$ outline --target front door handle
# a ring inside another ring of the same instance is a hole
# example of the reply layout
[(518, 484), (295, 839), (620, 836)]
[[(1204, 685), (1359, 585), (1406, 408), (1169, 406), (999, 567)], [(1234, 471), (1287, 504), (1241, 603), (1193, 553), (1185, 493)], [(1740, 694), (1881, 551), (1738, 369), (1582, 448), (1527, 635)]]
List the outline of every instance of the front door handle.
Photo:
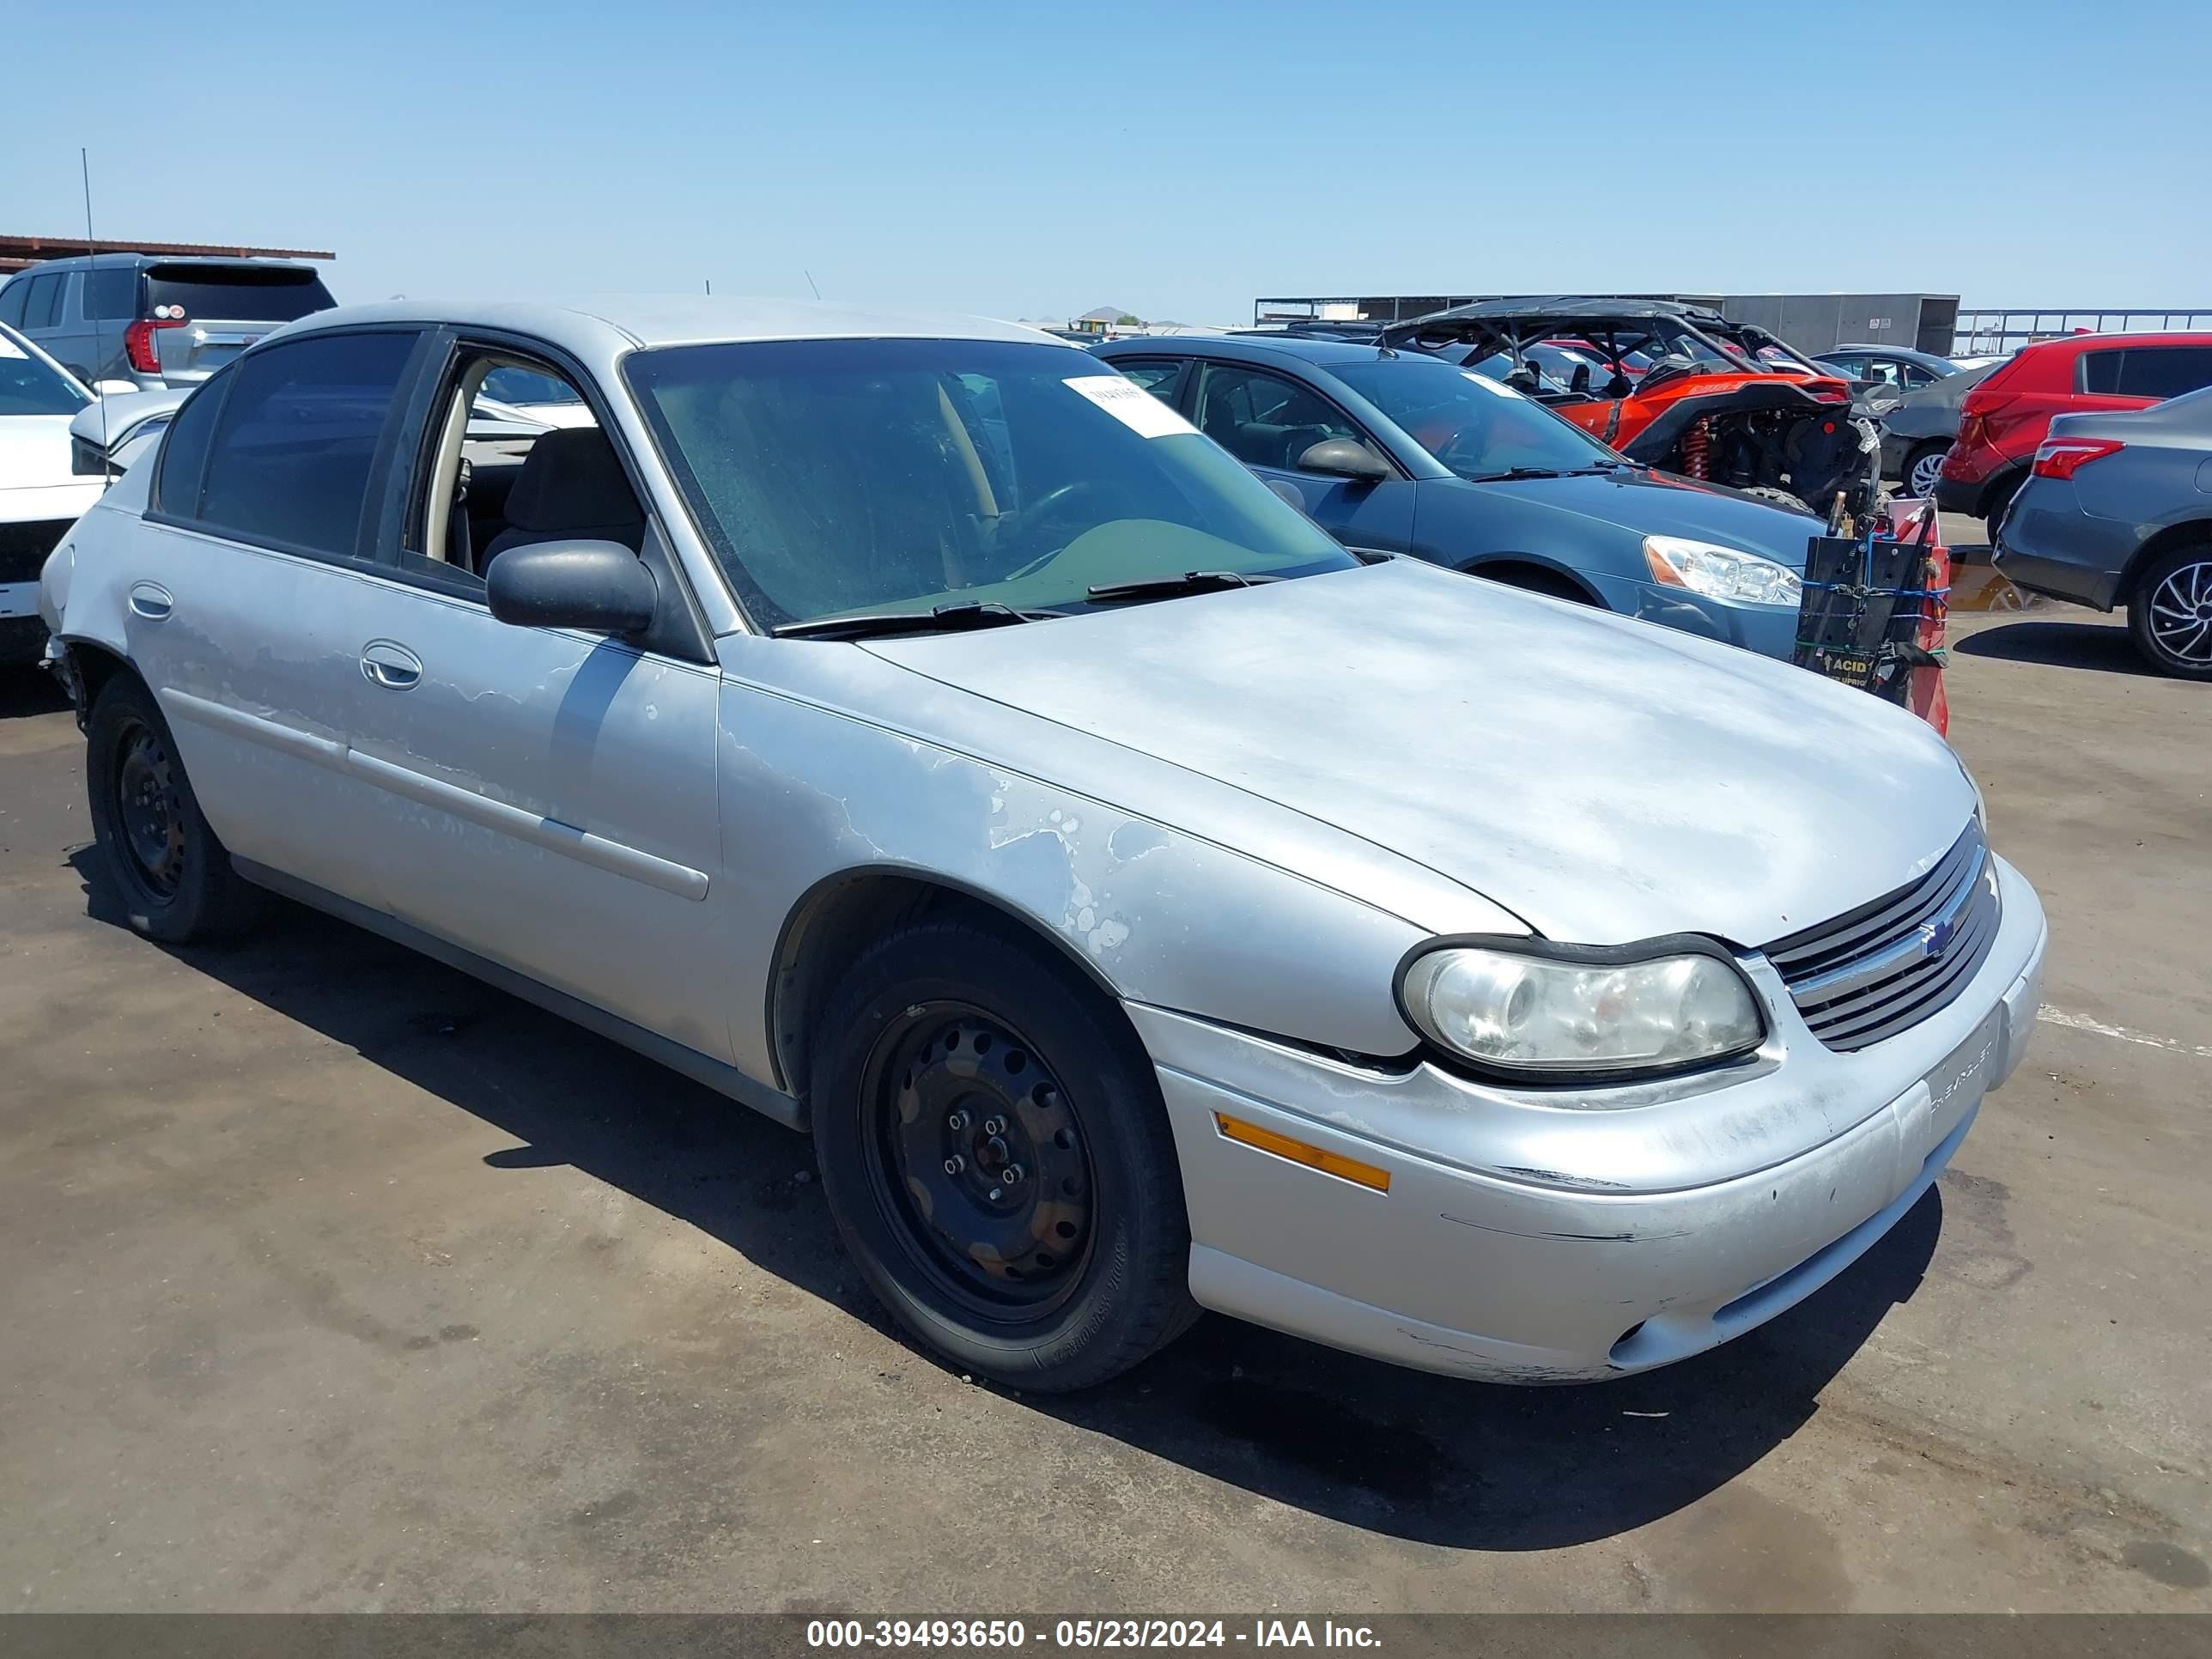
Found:
[(127, 592), (130, 609), (137, 616), (151, 621), (166, 620), (173, 610), (173, 597), (164, 588), (151, 581), (141, 581), (132, 585)]
[(387, 690), (402, 690), (410, 689), (421, 681), (423, 664), (410, 651), (393, 641), (380, 640), (371, 641), (362, 649), (361, 664), (363, 674), (371, 683)]

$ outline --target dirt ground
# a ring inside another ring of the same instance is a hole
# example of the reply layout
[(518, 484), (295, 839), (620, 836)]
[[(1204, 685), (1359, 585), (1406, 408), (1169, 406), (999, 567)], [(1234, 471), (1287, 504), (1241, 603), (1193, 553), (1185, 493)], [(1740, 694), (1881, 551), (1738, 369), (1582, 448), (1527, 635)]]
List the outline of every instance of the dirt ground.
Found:
[(0, 1592), (11, 1609), (843, 1609), (925, 1613), (1454, 1609), (2204, 1609), (2212, 1607), (2212, 1409), (2206, 1315), (2212, 1304), (2212, 765), (2206, 689), (2139, 673), (2112, 620), (2047, 609), (1958, 625), (1952, 736), (1987, 790), (1995, 843), (2040, 887), (2054, 934), (2036, 1045), (1931, 1195), (1870, 1256), (1791, 1315), (1698, 1361), (1601, 1388), (1522, 1392), (1409, 1374), (1214, 1318), (1117, 1386), (1072, 1402), (1026, 1399), (961, 1382), (890, 1334), (838, 1251), (803, 1140), (528, 1006), (345, 927), (290, 911), (267, 936), (228, 951), (163, 951), (124, 930), (89, 873), (79, 739), (68, 713), (34, 676), (0, 680)]

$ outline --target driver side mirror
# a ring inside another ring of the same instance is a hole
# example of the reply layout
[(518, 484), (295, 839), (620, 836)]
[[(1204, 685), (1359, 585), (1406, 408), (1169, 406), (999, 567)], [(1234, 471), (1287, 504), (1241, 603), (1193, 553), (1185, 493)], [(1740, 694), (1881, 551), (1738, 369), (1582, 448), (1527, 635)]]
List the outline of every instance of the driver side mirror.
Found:
[(1310, 446), (1297, 458), (1297, 469), (1369, 483), (1388, 481), (1395, 475), (1389, 465), (1366, 445), (1353, 439), (1340, 436), (1322, 440)]
[(486, 570), (487, 599), (491, 614), (500, 622), (522, 626), (569, 628), (614, 635), (641, 633), (653, 622), (658, 598), (656, 580), (637, 556), (619, 544), (599, 540), (565, 540), (520, 544), (495, 554)]
[(93, 382), (90, 389), (96, 397), (134, 394), (140, 391), (140, 387), (133, 381), (118, 379), (101, 379)]

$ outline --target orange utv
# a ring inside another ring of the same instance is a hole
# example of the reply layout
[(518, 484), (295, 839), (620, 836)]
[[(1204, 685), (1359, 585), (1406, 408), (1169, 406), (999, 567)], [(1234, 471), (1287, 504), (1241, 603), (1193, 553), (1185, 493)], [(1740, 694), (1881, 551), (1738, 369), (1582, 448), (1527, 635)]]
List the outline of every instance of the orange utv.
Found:
[(1382, 329), (1382, 344), (1448, 356), (1534, 397), (1637, 462), (1826, 515), (1839, 493), (1853, 515), (1871, 510), (1881, 495), (1879, 426), (1853, 411), (1851, 383), (1822, 370), (1764, 329), (1729, 324), (1718, 312), (1671, 301), (1582, 297), (1482, 301)]

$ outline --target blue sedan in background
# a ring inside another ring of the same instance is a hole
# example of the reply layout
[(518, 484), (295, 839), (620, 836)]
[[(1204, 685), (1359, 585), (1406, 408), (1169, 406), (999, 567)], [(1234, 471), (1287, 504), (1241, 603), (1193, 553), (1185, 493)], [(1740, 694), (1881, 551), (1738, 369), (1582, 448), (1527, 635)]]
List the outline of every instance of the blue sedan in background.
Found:
[(1294, 492), (1310, 515), (1347, 545), (1395, 551), (1788, 659), (1794, 645), (1807, 538), (1821, 532), (1819, 520), (1732, 490), (1641, 468), (1512, 387), (1428, 356), (1354, 343), (1289, 336), (1128, 337), (1094, 347), (1095, 354), (1145, 386), (1286, 495)]

